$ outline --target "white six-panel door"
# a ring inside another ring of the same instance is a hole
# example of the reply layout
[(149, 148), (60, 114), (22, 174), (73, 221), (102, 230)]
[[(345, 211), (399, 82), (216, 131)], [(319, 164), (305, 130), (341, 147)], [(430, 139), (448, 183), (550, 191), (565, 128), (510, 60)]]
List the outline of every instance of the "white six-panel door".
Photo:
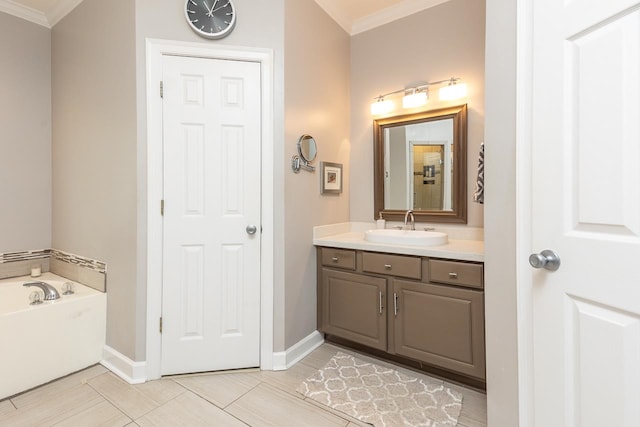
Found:
[(163, 56), (164, 226), (163, 231), (162, 359), (162, 375), (252, 367), (260, 366), (260, 208), (261, 158), (260, 63), (171, 56)]
[(543, 427), (636, 427), (640, 425), (640, 2), (636, 0), (533, 0), (533, 187), (532, 232), (533, 252), (551, 249), (560, 255), (561, 265), (558, 271), (533, 270), (534, 385), (535, 426)]

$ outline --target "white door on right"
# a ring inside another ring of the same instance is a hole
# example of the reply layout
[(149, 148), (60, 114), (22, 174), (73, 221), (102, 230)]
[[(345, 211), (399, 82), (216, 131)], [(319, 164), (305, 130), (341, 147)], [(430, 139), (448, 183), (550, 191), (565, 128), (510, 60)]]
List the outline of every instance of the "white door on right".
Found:
[(550, 249), (560, 256), (562, 266), (555, 272), (533, 268), (534, 386), (535, 425), (539, 427), (640, 427), (640, 0), (533, 0), (533, 138), (532, 253)]

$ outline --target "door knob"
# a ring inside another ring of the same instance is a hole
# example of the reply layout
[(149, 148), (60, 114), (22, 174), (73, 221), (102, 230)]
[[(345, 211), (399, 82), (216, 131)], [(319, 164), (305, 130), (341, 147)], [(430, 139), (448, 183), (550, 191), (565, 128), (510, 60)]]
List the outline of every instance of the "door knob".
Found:
[(531, 266), (538, 269), (543, 268), (549, 271), (555, 271), (559, 268), (561, 263), (560, 258), (557, 253), (551, 250), (544, 250), (538, 254), (531, 254), (529, 258), (529, 262)]
[(247, 234), (252, 235), (256, 234), (257, 230), (257, 227), (254, 225), (248, 225), (246, 228), (246, 230)]

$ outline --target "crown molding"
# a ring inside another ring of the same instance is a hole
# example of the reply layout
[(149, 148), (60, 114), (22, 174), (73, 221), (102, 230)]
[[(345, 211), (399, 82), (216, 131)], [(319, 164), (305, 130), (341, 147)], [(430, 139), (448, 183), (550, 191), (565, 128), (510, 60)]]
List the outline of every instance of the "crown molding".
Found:
[(23, 5), (12, 0), (0, 0), (0, 11), (34, 23), (50, 29), (69, 13), (84, 0), (57, 0), (46, 13)]
[[(406, 0), (402, 2), (384, 9), (380, 11), (355, 20), (351, 25), (350, 35), (355, 35), (397, 20), (449, 1), (450, 0)], [(321, 1), (315, 0), (319, 3)]]
[(48, 20), (44, 13), (35, 9), (23, 5), (10, 0), (0, 0), (0, 11), (42, 26), (48, 28), (52, 28)]
[(51, 27), (55, 25), (68, 14), (84, 0), (57, 0), (53, 5), (47, 12), (46, 15)]
[(315, 0), (316, 3), (341, 27), (349, 34), (351, 35), (353, 22), (340, 8), (336, 8), (332, 5), (335, 4), (327, 0)]

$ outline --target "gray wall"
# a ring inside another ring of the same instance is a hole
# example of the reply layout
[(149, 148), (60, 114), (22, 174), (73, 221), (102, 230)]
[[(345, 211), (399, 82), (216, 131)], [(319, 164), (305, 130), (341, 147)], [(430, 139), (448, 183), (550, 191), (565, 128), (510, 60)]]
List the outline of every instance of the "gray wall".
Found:
[(407, 194), (407, 183), (406, 174), (414, 172), (412, 167), (411, 172), (407, 171), (406, 136), (406, 129), (403, 125), (399, 127), (393, 127), (389, 129), (389, 141), (394, 141), (395, 143), (390, 144), (389, 157), (389, 169), (394, 172), (389, 176), (390, 208), (399, 209), (408, 209)]
[(136, 311), (145, 309), (136, 305), (136, 256), (135, 252), (137, 228), (136, 147), (136, 128), (134, 3), (122, 0), (107, 2), (99, 0), (85, 0), (52, 29), (53, 138), (53, 246), (58, 249), (104, 261), (108, 266), (107, 345), (135, 360), (135, 341), (144, 337), (135, 337)]
[[(312, 134), (318, 145), (318, 156), (314, 164), (318, 167), (315, 173), (303, 171), (296, 175), (287, 166), (285, 177), (285, 259), (286, 273), (285, 300), (286, 304), (285, 321), (285, 347), (288, 348), (316, 330), (316, 273), (315, 250), (312, 244), (312, 230), (314, 226), (349, 221), (349, 179), (349, 76), (350, 37), (312, 0), (287, 0), (285, 11), (285, 147), (284, 160), (288, 165), (290, 157), (297, 153), (296, 144), (302, 134)], [(320, 195), (321, 170), (319, 165), (321, 161), (343, 163), (343, 193), (339, 195)]]
[(51, 34), (48, 29), (7, 14), (0, 12), (0, 51), (2, 55), (2, 64), (0, 68), (0, 144), (0, 215), (0, 253), (32, 249), (51, 248)]
[[(475, 184), (478, 149), (484, 137), (484, 72), (485, 2), (481, 0), (452, 0), (448, 2), (357, 35), (352, 38), (351, 74), (351, 156), (353, 160), (351, 168), (351, 205), (350, 216), (352, 221), (370, 221), (374, 219), (373, 204), (373, 149), (372, 118), (369, 108), (374, 96), (424, 82), (445, 79), (455, 76), (463, 78), (468, 86), (468, 202), (468, 226), (483, 227), (483, 206), (471, 202)], [(437, 91), (432, 91), (427, 109), (462, 104), (464, 100), (442, 103), (437, 100)], [(389, 115), (403, 114), (410, 111), (397, 109)]]
[[(485, 126), (486, 130), (485, 193), (486, 204), (485, 215), (485, 309), (487, 364), (488, 420), (490, 426), (518, 426), (521, 406), (518, 401), (527, 397), (519, 395), (518, 370), (518, 293), (525, 293), (526, 289), (518, 290), (516, 278), (517, 252), (516, 240), (517, 228), (516, 199), (516, 3), (511, 0), (487, 0), (487, 15), (486, 90), (487, 94)], [(523, 426), (531, 424), (523, 421)]]

